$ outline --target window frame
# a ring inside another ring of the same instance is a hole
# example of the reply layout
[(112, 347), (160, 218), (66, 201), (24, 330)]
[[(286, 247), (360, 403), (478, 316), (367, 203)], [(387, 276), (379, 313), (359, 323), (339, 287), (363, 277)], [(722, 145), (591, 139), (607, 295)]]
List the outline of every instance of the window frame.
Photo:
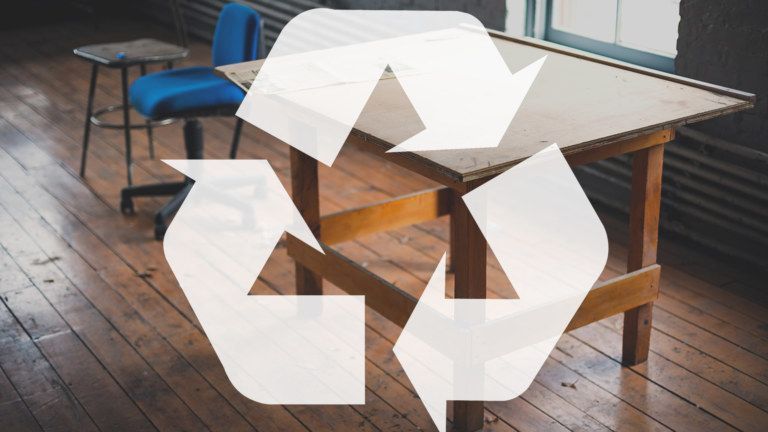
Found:
[[(597, 40), (553, 28), (552, 23), (553, 0), (538, 1), (534, 0), (529, 0), (527, 4), (527, 12), (526, 35), (533, 36), (535, 32), (535, 22), (531, 22), (538, 13), (536, 6), (541, 5), (544, 9), (543, 18), (542, 39), (564, 45), (634, 64), (674, 74), (674, 62), (675, 58), (620, 45), (615, 42), (611, 43)], [(617, 18), (617, 34), (619, 30), (619, 23)]]

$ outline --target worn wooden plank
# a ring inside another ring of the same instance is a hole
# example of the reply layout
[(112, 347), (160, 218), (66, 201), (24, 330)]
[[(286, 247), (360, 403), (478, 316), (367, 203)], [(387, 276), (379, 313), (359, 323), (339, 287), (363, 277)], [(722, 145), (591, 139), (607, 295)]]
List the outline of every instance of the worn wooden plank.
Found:
[[(74, 289), (68, 286), (68, 281), (58, 270), (54, 262), (44, 265), (35, 265), (32, 256), (44, 262), (50, 258), (40, 251), (25, 233), (15, 241), (4, 234), (3, 246), (20, 260), (28, 262), (26, 272), (35, 283), (45, 287), (46, 298), (36, 291), (26, 290), (8, 294), (10, 306), (28, 333), (35, 339), (58, 372), (72, 387), (75, 395), (96, 423), (105, 428), (133, 430), (145, 428), (150, 424), (124, 392), (128, 393), (139, 407), (148, 412), (149, 419), (158, 427), (168, 427), (175, 424), (193, 428), (204, 424), (173, 392), (165, 383), (133, 350), (116, 330)], [(22, 233), (2, 207), (0, 214), (4, 229)], [(143, 375), (140, 380), (133, 374), (141, 370)], [(82, 370), (92, 370), (89, 375), (82, 374)], [(70, 320), (70, 325), (59, 314)], [(109, 367), (110, 375), (104, 369)], [(162, 409), (155, 408), (161, 403)], [(100, 360), (93, 359), (96, 354)]]
[[(537, 376), (536, 381), (563, 400), (566, 404), (574, 407), (587, 417), (584, 422), (592, 419), (612, 430), (665, 431), (671, 430), (649, 415), (633, 407), (618, 395), (612, 393), (601, 386), (573, 370), (578, 368), (571, 363), (577, 361), (567, 355), (562, 362), (554, 359), (555, 355), (549, 358)], [(545, 406), (544, 411), (549, 412), (553, 409), (549, 406), (556, 406), (555, 401), (549, 401)], [(521, 397), (528, 398), (527, 392)], [(580, 427), (573, 427), (577, 431)], [(587, 362), (592, 360), (584, 358)]]
[[(353, 409), (378, 428), (384, 430), (411, 430), (417, 425), (423, 429), (431, 430), (430, 420), (425, 410), (417, 410), (418, 404), (414, 405), (412, 396), (402, 382), (397, 381), (378, 366), (383, 362), (392, 362), (394, 357), (391, 342), (388, 349), (375, 340), (383, 338), (369, 327), (366, 331), (366, 380), (367, 393), (365, 406), (344, 407), (344, 410)], [(289, 294), (293, 291), (288, 281), (293, 281), (294, 265), (287, 255), (285, 246), (280, 245), (273, 253), (250, 294)], [(347, 420), (329, 424), (336, 416), (319, 415), (320, 409), (313, 413), (307, 410), (301, 411), (320, 423), (314, 426), (308, 424), (306, 418), (302, 416), (302, 421), (313, 430), (322, 430), (329, 427), (355, 429), (354, 418), (347, 414), (345, 418), (339, 408), (339, 419), (349, 418)], [(328, 295), (338, 295), (343, 292), (325, 280)], [(366, 318), (370, 327), (371, 315), (376, 313), (369, 309)], [(374, 345), (380, 348), (376, 350), (379, 355), (372, 355), (371, 350)], [(379, 321), (387, 321), (383, 317), (379, 317)]]
[[(744, 403), (740, 398), (695, 375), (691, 374), (682, 367), (655, 353), (650, 353), (649, 363), (634, 366), (632, 370), (675, 395), (678, 400), (684, 400), (688, 401), (698, 408), (716, 417), (721, 422), (705, 426), (705, 430), (716, 430), (727, 425), (736, 429), (754, 431), (761, 430), (768, 421), (768, 412), (749, 404)], [(604, 326), (596, 326), (588, 331), (575, 331), (573, 335), (588, 344), (599, 350), (618, 362), (619, 342), (617, 335)]]
[(22, 326), (17, 322), (4, 302), (0, 306), (0, 344), (4, 347), (0, 352), (0, 366), (22, 399), (42, 429), (48, 431), (98, 431), (97, 427), (68, 387), (25, 332)]
[(13, 431), (17, 430), (22, 431), (42, 431), (41, 426), (37, 422), (27, 406), (21, 397), (13, 386), (4, 372), (0, 371), (0, 429), (5, 430)]
[[(294, 425), (285, 421), (271, 426), (262, 413), (257, 412), (260, 411), (251, 409), (252, 416), (259, 419), (260, 426), (277, 430), (296, 430)], [(328, 421), (328, 419), (324, 420), (323, 410), (313, 408), (313, 412), (306, 415), (320, 421)], [(387, 428), (388, 420), (387, 421), (388, 414), (383, 413), (375, 417), (381, 421), (382, 428)], [(339, 416), (336, 418), (346, 418), (350, 422), (349, 425), (357, 425), (353, 418), (343, 411), (339, 411)], [(161, 255), (151, 252), (148, 256), (152, 259), (162, 259)], [(226, 382), (226, 379), (222, 376), (218, 376), (217, 383)], [(125, 276), (130, 276), (134, 280), (139, 279), (129, 272)], [(323, 429), (319, 422), (313, 427), (317, 429)], [(312, 422), (304, 418), (301, 419), (311, 426)], [(101, 229), (97, 230), (101, 235), (107, 232)], [(171, 335), (170, 340), (181, 341)], [(377, 409), (376, 404), (372, 404), (371, 410)], [(104, 275), (109, 279), (109, 273), (105, 271)], [(183, 345), (180, 343), (176, 346), (187, 346), (186, 341)], [(85, 218), (91, 222), (95, 221), (90, 218)], [(125, 248), (117, 248), (124, 252)], [(203, 362), (196, 362), (200, 366)], [(107, 236), (104, 238), (108, 239), (111, 237)], [(275, 408), (282, 410), (279, 406)], [(212, 374), (208, 376), (216, 377)], [(328, 416), (328, 418), (333, 418), (333, 416)], [(114, 241), (113, 237), (110, 241)], [(128, 281), (127, 277), (125, 280)]]
[[(88, 349), (80, 338), (61, 318), (36, 287), (13, 291), (7, 295), (7, 304), (16, 317), (57, 372), (65, 382), (96, 424), (102, 429), (131, 431), (153, 429), (153, 425), (109, 373), (99, 359)], [(53, 282), (45, 286), (46, 292), (50, 297), (55, 290), (50, 286), (64, 282)]]
[[(169, 324), (164, 335), (157, 334), (141, 316), (153, 316), (146, 312), (158, 307), (160, 296), (150, 290), (132, 270), (122, 265), (97, 275), (88, 264), (78, 262), (81, 258), (68, 247), (65, 242), (65, 247), (51, 245), (63, 259), (57, 262), (57, 266), (63, 266), (67, 273), (66, 277), (59, 275), (52, 277), (56, 280), (70, 279), (88, 293), (88, 297), (103, 311), (113, 317), (113, 322), (122, 334), (130, 338), (135, 348), (148, 361), (152, 368), (163, 374), (175, 391), (184, 397), (189, 405), (195, 408), (197, 414), (207, 419), (216, 428), (247, 430), (253, 429), (226, 403), (211, 403), (220, 397), (212, 387), (192, 369), (176, 350), (186, 345), (168, 346), (166, 340), (171, 332), (176, 332), (190, 323), (184, 319), (174, 320), (174, 314), (179, 313), (171, 308), (165, 308), (154, 317)], [(117, 348), (121, 346), (114, 342), (98, 344), (92, 348), (106, 361), (111, 358), (118, 363), (132, 357)], [(135, 388), (136, 393), (146, 393), (143, 399), (152, 406), (171, 406), (167, 404), (151, 405), (152, 398), (161, 396), (164, 391)], [(121, 375), (112, 363), (112, 372), (129, 380), (130, 385), (142, 386), (148, 384), (152, 375), (147, 373), (142, 380), (130, 381), (130, 376)], [(86, 247), (104, 254), (111, 253), (106, 246), (97, 242), (92, 242)], [(42, 195), (33, 196), (36, 205), (50, 205)], [(39, 215), (24, 218), (30, 224), (41, 221)], [(131, 302), (133, 292), (137, 300), (133, 304), (141, 313), (126, 304), (126, 298)], [(15, 200), (12, 207), (18, 211), (26, 205)], [(270, 418), (262, 414), (259, 422), (265, 425)], [(7, 191), (2, 194), (3, 202), (13, 195)], [(100, 326), (90, 324), (88, 330), (97, 331)], [(38, 231), (37, 241), (47, 233)], [(10, 171), (5, 165), (3, 175), (9, 175)], [(28, 187), (34, 183), (27, 180), (22, 183)], [(66, 214), (66, 209), (60, 208), (58, 214)], [(142, 367), (132, 367), (133, 371), (141, 371)], [(112, 286), (105, 284), (105, 278)], [(55, 200), (51, 196), (47, 201)], [(153, 411), (153, 415), (161, 414)]]
[[(324, 417), (323, 416), (319, 416), (317, 411), (307, 414), (310, 418), (303, 418), (302, 421), (312, 425), (312, 418), (316, 419), (315, 422), (321, 421)], [(132, 272), (128, 272), (125, 278), (125, 282), (139, 280)], [(124, 292), (133, 289), (132, 285), (129, 282), (120, 286), (120, 290)], [(214, 424), (221, 424), (229, 430), (232, 427), (231, 420), (217, 422)], [(384, 415), (382, 414), (379, 418), (381, 419), (381, 424), (386, 425), (390, 420), (391, 416)], [(266, 425), (268, 419), (264, 417), (263, 409), (260, 416), (259, 424)], [(273, 426), (279, 428), (285, 427), (289, 430), (293, 430), (293, 427), (283, 421), (282, 426)], [(350, 417), (341, 413), (335, 418), (344, 419)], [(225, 378), (221, 377), (218, 382), (223, 383), (227, 382)], [(175, 374), (181, 378), (184, 376), (177, 373), (182, 371), (177, 369)], [(101, 273), (109, 279), (110, 279), (109, 273)], [(329, 415), (324, 421), (334, 418), (333, 416)], [(179, 346), (189, 346), (188, 342), (183, 344), (179, 344)], [(376, 409), (376, 404), (371, 405), (371, 410)], [(123, 267), (120, 267), (114, 270), (127, 270)], [(314, 428), (322, 428), (318, 423)], [(211, 356), (213, 354), (208, 345), (208, 347)], [(172, 340), (176, 340), (175, 338), (171, 338)], [(351, 418), (349, 421), (353, 421)]]
[[(282, 426), (274, 426), (277, 427), (285, 427), (292, 431), (293, 427), (290, 422), (284, 420), (275, 424), (279, 425), (282, 424)], [(268, 424), (268, 419), (264, 415), (263, 409), (256, 417), (260, 417), (259, 424)], [(161, 255), (155, 254), (144, 254), (145, 258), (149, 258), (149, 262), (154, 259), (155, 260), (162, 259)], [(127, 281), (129, 280), (127, 277), (136, 278), (132, 273), (128, 273), (128, 276), (124, 279)], [(228, 381), (224, 380), (219, 380), (219, 383), (225, 383)], [(109, 278), (111, 276), (107, 273), (104, 273), (105, 276)], [(125, 248), (119, 248), (122, 252), (126, 250)], [(87, 218), (89, 221), (93, 222), (93, 219)], [(160, 314), (157, 319), (162, 319)], [(276, 407), (281, 410), (283, 408)], [(172, 340), (178, 340), (177, 338)], [(136, 255), (139, 256), (141, 255)], [(175, 286), (175, 281), (174, 284)]]
[[(628, 368), (622, 366), (620, 362), (601, 353), (572, 335), (588, 334), (594, 330), (588, 326), (563, 336), (551, 356), (563, 363), (586, 379), (596, 384), (620, 398), (636, 409), (644, 413), (670, 429), (681, 431), (733, 431), (737, 429), (721, 421), (716, 417), (698, 408), (656, 383), (649, 381)], [(618, 334), (615, 338), (618, 345)]]

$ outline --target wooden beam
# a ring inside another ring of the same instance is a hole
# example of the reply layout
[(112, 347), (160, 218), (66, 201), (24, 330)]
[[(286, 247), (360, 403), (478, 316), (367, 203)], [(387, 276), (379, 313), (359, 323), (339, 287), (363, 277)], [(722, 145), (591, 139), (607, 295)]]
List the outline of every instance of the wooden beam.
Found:
[(644, 135), (634, 137), (604, 145), (596, 144), (587, 148), (567, 148), (564, 152), (565, 157), (571, 167), (585, 164), (623, 154), (634, 152), (643, 149), (666, 143), (674, 139), (674, 129), (664, 129), (659, 131)]
[[(298, 239), (289, 236), (287, 241), (288, 255), (300, 262), (307, 268), (323, 277), (351, 295), (366, 295), (366, 304), (400, 327), (404, 327), (417, 303), (418, 299), (369, 271), (321, 242), (326, 255), (321, 254)], [(655, 264), (647, 267), (595, 285), (588, 294), (566, 329), (567, 332), (647, 303), (656, 300), (659, 290), (660, 266)]]
[[(455, 278), (454, 292), (455, 298), (478, 299), (486, 299), (487, 242), (483, 234), (475, 222), (469, 210), (458, 192), (451, 190), (452, 194), (451, 252), (455, 254), (451, 260)], [(484, 405), (482, 401), (453, 401), (454, 424), (455, 430), (463, 432), (482, 430), (484, 423)], [(454, 376), (458, 383), (467, 378), (458, 374)], [(477, 186), (476, 182), (467, 183), (468, 191)]]
[(325, 255), (324, 255), (292, 236), (288, 236), (287, 243), (288, 255), (309, 270), (321, 276), (348, 293), (354, 295), (365, 295), (366, 305), (370, 307), (400, 327), (404, 327), (417, 303), (418, 299), (369, 271), (321, 242)]
[(662, 180), (663, 144), (654, 147), (633, 153), (633, 162), (629, 242), (627, 271), (633, 271), (656, 262), (660, 197)]
[[(320, 238), (320, 219), (319, 198), (318, 161), (291, 146), (290, 156), (292, 198), (297, 208), (316, 238)], [(298, 295), (322, 295), (322, 278), (316, 273), (312, 272), (297, 261), (295, 265), (296, 275), (296, 289)], [(292, 239), (290, 233), (287, 238)]]
[[(653, 301), (658, 297), (659, 265), (655, 265), (594, 285), (587, 295), (569, 324), (565, 329), (566, 332), (603, 319)], [(564, 301), (545, 302), (534, 307), (506, 316), (482, 322), (471, 328), (472, 345), (482, 349), (472, 353), (472, 360), (476, 364), (503, 356), (511, 352), (540, 342), (543, 335), (533, 331), (509, 334), (508, 328), (525, 328), (525, 325), (545, 317), (562, 315), (572, 303), (572, 299)], [(454, 323), (446, 323), (441, 326), (449, 328), (454, 327)], [(437, 344), (432, 348), (440, 349)], [(506, 343), (498, 342), (507, 339)]]
[(659, 291), (660, 269), (659, 265), (654, 264), (649, 266), (596, 285), (592, 288), (567, 327), (566, 332), (570, 331), (614, 315), (657, 300)]
[(450, 212), (449, 200), (450, 200), (449, 190), (443, 187), (433, 189), (395, 198), (377, 203), (343, 211), (322, 217), (321, 222), (321, 239), (327, 246), (351, 240), (380, 232), (399, 228), (434, 219)]
[[(627, 271), (633, 271), (656, 263), (659, 210), (660, 204), (664, 145), (660, 145), (637, 151), (633, 155), (633, 162)], [(624, 322), (622, 362), (627, 365), (633, 365), (647, 361), (650, 344), (653, 302), (643, 305), (625, 312)]]

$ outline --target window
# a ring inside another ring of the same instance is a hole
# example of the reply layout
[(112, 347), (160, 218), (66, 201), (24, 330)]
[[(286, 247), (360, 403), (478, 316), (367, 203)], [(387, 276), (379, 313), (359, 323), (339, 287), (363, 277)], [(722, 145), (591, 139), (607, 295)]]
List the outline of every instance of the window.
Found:
[(535, 4), (546, 4), (546, 13), (544, 19), (544, 38), (554, 42), (667, 72), (673, 72), (679, 19), (679, 0), (544, 0), (546, 1), (528, 1), (528, 8), (532, 8)]
[(522, 36), (526, 33), (527, 15), (527, 11), (533, 12), (536, 8), (528, 5), (528, 0), (506, 0), (506, 7), (507, 13), (505, 21), (505, 27), (504, 32), (516, 36)]

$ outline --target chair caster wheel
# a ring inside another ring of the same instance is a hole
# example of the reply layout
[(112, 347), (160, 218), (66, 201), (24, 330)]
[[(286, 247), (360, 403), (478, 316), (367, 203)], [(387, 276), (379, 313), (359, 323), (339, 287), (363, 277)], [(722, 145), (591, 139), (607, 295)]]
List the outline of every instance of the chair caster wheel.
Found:
[(164, 225), (156, 225), (154, 229), (155, 240), (162, 241), (167, 230), (167, 227)]
[(120, 204), (120, 209), (123, 214), (126, 214), (131, 213), (131, 214), (135, 213), (134, 204), (131, 198), (122, 198)]

